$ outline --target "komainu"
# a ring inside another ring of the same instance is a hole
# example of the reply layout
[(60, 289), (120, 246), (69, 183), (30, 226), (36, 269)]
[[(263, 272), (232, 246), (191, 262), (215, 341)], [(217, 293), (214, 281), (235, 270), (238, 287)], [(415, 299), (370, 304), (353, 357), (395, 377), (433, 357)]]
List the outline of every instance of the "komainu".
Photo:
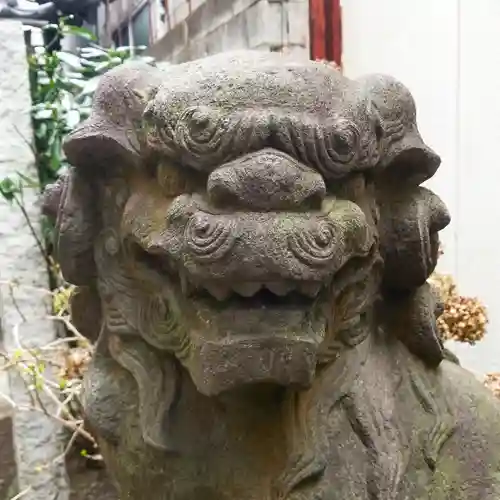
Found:
[(89, 426), (98, 437), (103, 456), (124, 500), (491, 500), (500, 498), (500, 406), (486, 390), (458, 364), (449, 361), (435, 327), (441, 305), (426, 281), (436, 265), (440, 231), (451, 221), (442, 200), (421, 185), (435, 173), (441, 160), (423, 141), (417, 129), (414, 99), (400, 82), (382, 74), (351, 81), (323, 62), (296, 62), (282, 55), (248, 51), (221, 54), (161, 69), (141, 63), (129, 63), (104, 75), (97, 91), (91, 115), (66, 141), (65, 152), (72, 167), (45, 195), (45, 212), (56, 219), (56, 251), (65, 279), (79, 287), (72, 304), (76, 326), (96, 343), (96, 352), (85, 379), (85, 411)]

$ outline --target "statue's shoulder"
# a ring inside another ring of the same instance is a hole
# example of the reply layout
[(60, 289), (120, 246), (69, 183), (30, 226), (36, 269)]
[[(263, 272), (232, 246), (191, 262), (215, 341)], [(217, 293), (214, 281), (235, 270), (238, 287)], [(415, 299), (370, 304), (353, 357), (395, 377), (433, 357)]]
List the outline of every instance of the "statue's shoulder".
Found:
[(481, 383), (476, 376), (456, 363), (445, 359), (441, 364), (437, 373), (437, 379), (450, 402), (453, 406), (459, 420), (466, 419), (473, 419), (475, 422), (482, 423), (490, 422), (495, 425), (495, 433), (500, 436), (499, 428), (500, 422), (500, 400), (495, 397), (490, 390)]
[(453, 362), (443, 361), (437, 373), (437, 381), (446, 397), (451, 412), (454, 416), (455, 424), (452, 434), (444, 444), (438, 459), (433, 484), (434, 492), (430, 499), (439, 498), (439, 492), (446, 492), (454, 495), (458, 498), (474, 498), (489, 499), (500, 497), (500, 401), (470, 372)]

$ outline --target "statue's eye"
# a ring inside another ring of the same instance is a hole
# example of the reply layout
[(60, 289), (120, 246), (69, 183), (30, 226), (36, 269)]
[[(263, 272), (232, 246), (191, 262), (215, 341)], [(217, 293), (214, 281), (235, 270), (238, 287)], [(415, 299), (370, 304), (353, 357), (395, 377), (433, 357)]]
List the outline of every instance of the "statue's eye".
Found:
[(351, 150), (351, 145), (349, 141), (349, 137), (336, 133), (334, 133), (332, 142), (335, 152), (341, 156), (348, 156)]
[(209, 140), (214, 131), (212, 126), (211, 128), (211, 120), (209, 114), (204, 111), (198, 110), (192, 113), (189, 127), (190, 129), (190, 135), (192, 139), (200, 142), (204, 142)]
[[(324, 132), (323, 139), (317, 146), (324, 148), (324, 152), (321, 157), (330, 159), (335, 166), (334, 168), (339, 169), (338, 164), (346, 165), (353, 162), (359, 146), (359, 132), (357, 128), (353, 123), (346, 119), (336, 119)], [(326, 166), (327, 171), (330, 167)]]
[(187, 109), (182, 115), (176, 126), (176, 138), (179, 144), (183, 145), (186, 150), (196, 154), (209, 152), (213, 151), (219, 147), (222, 133), (222, 125), (220, 117), (214, 111), (207, 108), (199, 107)]

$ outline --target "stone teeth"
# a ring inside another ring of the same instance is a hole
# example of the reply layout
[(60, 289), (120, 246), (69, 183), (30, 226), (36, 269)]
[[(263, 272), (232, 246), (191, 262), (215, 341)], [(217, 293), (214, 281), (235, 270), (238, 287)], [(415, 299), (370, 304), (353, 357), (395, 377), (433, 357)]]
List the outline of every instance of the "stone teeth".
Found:
[(299, 291), (303, 294), (307, 296), (312, 298), (316, 297), (321, 289), (322, 285), (322, 283), (318, 282), (304, 282), (299, 285)]
[(209, 285), (205, 285), (205, 287), (210, 294), (220, 301), (224, 300), (229, 296), (230, 290), (227, 286), (223, 285), (215, 284), (207, 284)]
[(266, 283), (266, 287), (274, 294), (280, 296), (284, 296), (293, 290), (293, 285), (289, 283), (285, 282), (275, 282), (271, 283)]
[(233, 286), (234, 291), (238, 293), (240, 295), (244, 297), (250, 297), (256, 294), (260, 289), (262, 285), (259, 283), (248, 282), (246, 283), (241, 283)]

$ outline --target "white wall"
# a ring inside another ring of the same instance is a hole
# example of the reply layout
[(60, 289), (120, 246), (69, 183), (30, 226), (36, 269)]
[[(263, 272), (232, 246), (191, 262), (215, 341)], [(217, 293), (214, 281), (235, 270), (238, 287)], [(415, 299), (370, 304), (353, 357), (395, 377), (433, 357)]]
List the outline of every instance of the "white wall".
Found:
[(377, 0), (343, 0), (343, 62), (345, 73), (352, 77), (374, 72), (388, 73), (399, 79), (410, 88), (416, 100), (419, 127), (425, 141), (442, 156), (442, 167), (428, 185), (444, 199), (452, 214), (452, 225), (441, 234), (445, 252), (440, 262), (440, 271), (453, 274), (463, 294), (480, 297), (489, 309), (490, 325), (487, 337), (474, 347), (457, 344), (452, 346), (466, 367), (479, 373), (500, 370), (500, 233), (497, 229), (496, 219), (500, 212), (497, 202), (500, 198), (500, 160), (498, 167), (494, 155), (495, 148), (500, 143), (500, 2), (495, 0)]

